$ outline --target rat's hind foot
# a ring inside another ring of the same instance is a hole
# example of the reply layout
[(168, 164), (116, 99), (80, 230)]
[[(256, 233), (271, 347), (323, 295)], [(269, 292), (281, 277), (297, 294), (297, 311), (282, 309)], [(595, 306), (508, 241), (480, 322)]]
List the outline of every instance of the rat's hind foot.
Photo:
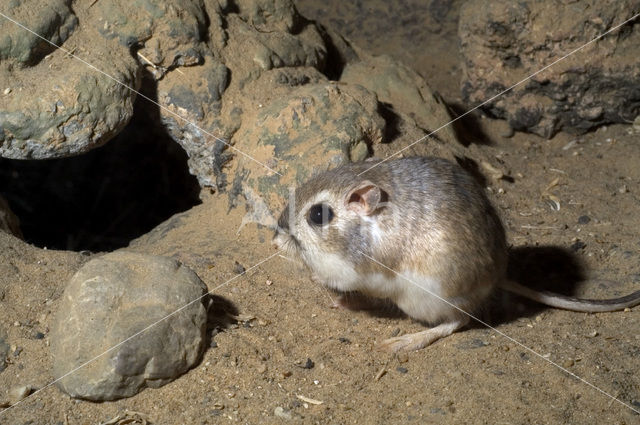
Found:
[(421, 349), (429, 345), (439, 339), (448, 336), (468, 323), (468, 317), (459, 320), (443, 323), (435, 327), (419, 332), (400, 336), (387, 339), (378, 345), (378, 349), (392, 352), (407, 351), (412, 351)]

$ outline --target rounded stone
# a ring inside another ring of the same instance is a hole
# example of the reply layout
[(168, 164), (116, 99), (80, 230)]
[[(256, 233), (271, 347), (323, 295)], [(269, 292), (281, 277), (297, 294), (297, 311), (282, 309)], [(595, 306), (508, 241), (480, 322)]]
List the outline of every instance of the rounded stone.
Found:
[(146, 387), (159, 387), (173, 380), (195, 365), (199, 360), (204, 349), (207, 312), (201, 300), (208, 289), (195, 273), (174, 259), (124, 251), (108, 254), (88, 262), (74, 275), (64, 292), (56, 319), (51, 330), (51, 349), (53, 357), (53, 372), (59, 388), (73, 397), (98, 401), (111, 400), (132, 396)]

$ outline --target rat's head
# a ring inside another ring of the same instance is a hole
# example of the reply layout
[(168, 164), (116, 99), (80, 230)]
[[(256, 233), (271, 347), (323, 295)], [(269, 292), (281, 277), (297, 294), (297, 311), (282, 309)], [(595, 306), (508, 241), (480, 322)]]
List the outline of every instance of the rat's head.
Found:
[(280, 215), (273, 241), (276, 246), (286, 252), (290, 257), (299, 258), (319, 276), (335, 274), (331, 269), (337, 268), (354, 267), (360, 251), (368, 251), (368, 245), (377, 238), (379, 230), (376, 224), (376, 216), (386, 205), (387, 193), (379, 186), (363, 177), (358, 177), (352, 167), (343, 166), (312, 178), (297, 189)]

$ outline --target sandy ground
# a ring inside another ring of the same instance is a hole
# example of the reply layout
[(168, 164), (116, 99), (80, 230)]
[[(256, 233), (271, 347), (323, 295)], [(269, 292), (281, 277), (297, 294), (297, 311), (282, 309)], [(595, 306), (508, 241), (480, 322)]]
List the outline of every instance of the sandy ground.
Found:
[[(124, 414), (120, 423), (141, 423), (130, 410), (156, 424), (279, 423), (357, 424), (424, 423), (521, 424), (589, 423), (640, 424), (640, 416), (609, 396), (640, 410), (640, 310), (603, 314), (574, 313), (545, 308), (498, 293), (488, 320), (500, 333), (479, 324), (442, 340), (421, 351), (397, 356), (375, 350), (376, 344), (391, 335), (421, 331), (423, 325), (387, 312), (372, 314), (330, 308), (333, 295), (312, 282), (305, 271), (277, 256), (251, 269), (272, 254), (271, 232), (252, 223), (239, 230), (245, 208), (241, 206), (227, 213), (227, 197), (205, 193), (202, 204), (173, 217), (130, 244), (132, 250), (176, 257), (196, 271), (214, 294), (218, 308), (241, 318), (235, 322), (221, 313), (211, 319), (221, 327), (198, 367), (172, 383), (125, 400), (98, 404), (74, 400), (47, 384), (51, 382), (48, 331), (66, 281), (92, 255), (39, 249), (0, 234), (0, 302), (1, 338), (11, 344), (7, 368), (0, 373), (0, 401), (13, 385), (29, 385), (42, 390), (0, 416), (0, 424), (97, 424)], [(640, 289), (640, 143), (630, 126), (611, 126), (580, 137), (561, 133), (550, 141), (520, 133), (510, 138), (503, 122), (477, 117), (466, 125), (477, 148), (497, 158), (507, 179), (487, 180), (489, 191), (505, 223), (520, 278), (542, 277), (538, 285), (594, 298), (618, 296)], [(321, 7), (306, 1), (300, 4), (301, 13), (320, 19), (375, 53), (391, 53), (416, 69), (450, 102), (458, 103), (459, 71), (456, 55), (455, 2), (435, 32), (433, 17), (421, 22), (410, 2), (339, 5), (339, 1), (324, 1)], [(250, 271), (236, 278), (237, 262)], [(574, 286), (581, 275), (591, 280)]]

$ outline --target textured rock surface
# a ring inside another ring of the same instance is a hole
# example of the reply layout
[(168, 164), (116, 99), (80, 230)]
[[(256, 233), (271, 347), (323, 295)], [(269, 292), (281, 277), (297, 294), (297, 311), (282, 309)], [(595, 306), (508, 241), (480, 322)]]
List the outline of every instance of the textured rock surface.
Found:
[[(29, 32), (2, 18), (0, 30), (5, 31), (0, 47), (0, 155), (10, 158), (25, 159), (39, 159), (61, 157), (84, 152), (107, 141), (120, 131), (132, 116), (135, 94), (109, 77), (72, 58)], [(1, 3), (0, 10), (8, 16), (87, 61), (101, 71), (134, 88), (139, 86), (139, 67), (126, 49), (117, 47), (117, 41), (105, 39), (93, 29), (99, 25), (95, 22), (76, 28), (77, 18), (71, 14), (68, 1), (49, 1), (51, 8), (44, 7), (37, 1), (26, 1), (15, 7), (18, 2)], [(88, 11), (84, 8), (77, 8), (84, 20)]]
[[(23, 24), (36, 33), (44, 37), (57, 45), (64, 43), (76, 28), (78, 24), (78, 19), (71, 10), (71, 0), (36, 0), (17, 1), (5, 1), (0, 7), (2, 13)], [(3, 17), (0, 21), (0, 60), (9, 59), (14, 59), (22, 65), (31, 65), (40, 60), (47, 54), (53, 51), (54, 47), (34, 34), (26, 31)]]
[[(464, 60), (463, 95), (471, 103), (481, 103), (586, 43), (640, 11), (640, 0), (591, 0), (578, 2), (560, 1), (501, 1), (471, 0), (462, 6), (459, 24), (459, 32)], [(561, 129), (579, 133), (602, 124), (614, 122), (630, 122), (640, 111), (640, 34), (637, 21), (630, 23), (562, 61), (496, 100), (485, 108), (493, 115), (507, 119), (512, 129), (532, 132), (545, 137), (550, 137)]]
[[(400, 142), (400, 132), (394, 127), (402, 127), (402, 135), (414, 140), (423, 136), (423, 130), (435, 129), (449, 120), (448, 112), (416, 73), (388, 58), (374, 58), (352, 46), (338, 35), (329, 32), (300, 16), (290, 1), (239, 1), (234, 14), (222, 3), (216, 8), (206, 7), (212, 22), (208, 28), (211, 48), (202, 65), (182, 69), (181, 73), (169, 72), (158, 83), (158, 98), (169, 109), (160, 111), (163, 122), (171, 134), (189, 154), (189, 167), (202, 186), (210, 186), (229, 192), (232, 202), (239, 193), (251, 200), (257, 195), (277, 204), (290, 186), (302, 182), (316, 169), (335, 165), (342, 161), (357, 160), (382, 153), (383, 143)], [(444, 129), (442, 140), (455, 144), (456, 137), (450, 129)], [(265, 164), (282, 175), (274, 173), (259, 163)], [(392, 151), (400, 149), (399, 143)]]
[[(206, 293), (206, 287), (194, 272), (172, 259), (129, 252), (114, 252), (88, 262), (73, 277), (65, 290), (58, 315), (51, 332), (54, 377), (58, 378), (71, 371)], [(131, 396), (146, 387), (159, 387), (169, 382), (185, 372), (198, 361), (203, 351), (206, 326), (206, 310), (201, 301), (197, 301), (175, 314), (132, 338), (57, 383), (60, 388), (73, 397), (95, 400), (111, 400)]]
[(438, 129), (437, 137), (455, 146), (458, 142), (452, 127), (448, 126), (440, 129), (440, 127), (449, 122), (451, 118), (439, 97), (435, 96), (422, 77), (418, 73), (387, 56), (374, 57), (359, 49), (358, 54), (361, 60), (347, 63), (341, 76), (340, 82), (360, 85), (377, 94), (379, 101), (392, 106), (396, 113), (404, 115), (404, 119), (409, 119), (429, 133)]
[(234, 135), (239, 128), (253, 122), (263, 106), (290, 93), (295, 87), (320, 80), (329, 81), (323, 74), (327, 55), (325, 43), (316, 26), (298, 15), (290, 0), (243, 0), (236, 2), (236, 12), (223, 2), (215, 6), (206, 4), (211, 23), (208, 29), (210, 48), (202, 66), (182, 69), (180, 73), (169, 73), (158, 82), (158, 98), (169, 108), (160, 111), (162, 120), (174, 139), (178, 141), (188, 153), (190, 170), (198, 178), (201, 185), (224, 189), (229, 179), (224, 169), (233, 156), (242, 157), (237, 151), (228, 148), (228, 144), (238, 144), (237, 148), (252, 155), (252, 150), (257, 146), (247, 145)]
[(22, 236), (19, 219), (15, 215), (10, 208), (9, 205), (4, 198), (0, 196), (0, 231), (4, 231), (13, 235), (21, 238)]
[(265, 159), (268, 165), (280, 171), (281, 175), (270, 172), (261, 165), (245, 157), (239, 158), (230, 171), (235, 177), (232, 186), (231, 195), (240, 190), (246, 195), (248, 188), (255, 190), (271, 205), (277, 205), (278, 201), (287, 197), (289, 187), (300, 184), (310, 177), (315, 168), (331, 168), (344, 161), (365, 159), (370, 154), (373, 146), (382, 142), (386, 123), (377, 111), (378, 103), (374, 94), (359, 86), (331, 84), (327, 82), (302, 86), (291, 91), (288, 95), (269, 103), (255, 117), (255, 121), (245, 122), (238, 133), (236, 146), (241, 150), (250, 151), (257, 158)]
[[(281, 174), (293, 177), (271, 182), (279, 184), (271, 192), (284, 193), (285, 184), (301, 181), (315, 168), (385, 153), (381, 141), (392, 145), (405, 136), (418, 138), (448, 121), (448, 113), (418, 74), (388, 58), (375, 58), (351, 46), (347, 41), (299, 15), (291, 0), (185, 1), (150, 0), (132, 3), (122, 0), (101, 0), (88, 7), (69, 8), (70, 3), (59, 0), (56, 15), (32, 6), (35, 13), (25, 15), (5, 5), (6, 13), (36, 30), (131, 88), (143, 87), (144, 93), (161, 105), (161, 109), (146, 100), (142, 104), (188, 153), (189, 168), (202, 185), (230, 191), (232, 199), (242, 192), (237, 186), (244, 177), (258, 184), (257, 166), (268, 172), (265, 167), (247, 159), (246, 153), (262, 163), (272, 164)], [(35, 59), (21, 59), (35, 43), (13, 46), (0, 65), (2, 81), (11, 82), (0, 97), (0, 155), (13, 158), (49, 158), (81, 153), (106, 142), (124, 126), (132, 115), (133, 93), (125, 87), (59, 51), (46, 50)], [(449, 128), (441, 131), (441, 140), (455, 144), (455, 136)], [(18, 35), (27, 31), (5, 21), (3, 25)], [(46, 20), (54, 30), (45, 31), (39, 21)], [(388, 150), (399, 151), (401, 145)]]

